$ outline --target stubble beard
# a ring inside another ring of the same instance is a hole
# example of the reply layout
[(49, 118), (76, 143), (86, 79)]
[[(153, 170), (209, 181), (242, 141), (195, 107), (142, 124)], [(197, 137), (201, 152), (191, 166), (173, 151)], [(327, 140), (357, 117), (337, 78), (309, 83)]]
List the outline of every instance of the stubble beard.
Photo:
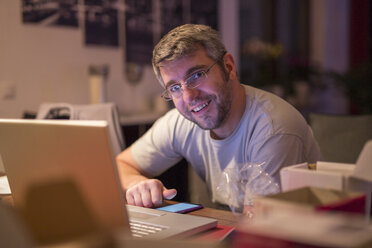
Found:
[(232, 102), (232, 86), (228, 80), (224, 80), (220, 86), (218, 90), (219, 98), (215, 95), (210, 95), (203, 97), (198, 98), (200, 99), (194, 99), (197, 101), (201, 101), (205, 99), (212, 102), (209, 104), (215, 103), (217, 107), (217, 115), (215, 116), (211, 115), (207, 113), (206, 115), (201, 118), (204, 119), (200, 121), (193, 117), (191, 112), (188, 110), (184, 111), (184, 117), (198, 125), (202, 129), (207, 130), (211, 130), (219, 128), (227, 120), (230, 113)]

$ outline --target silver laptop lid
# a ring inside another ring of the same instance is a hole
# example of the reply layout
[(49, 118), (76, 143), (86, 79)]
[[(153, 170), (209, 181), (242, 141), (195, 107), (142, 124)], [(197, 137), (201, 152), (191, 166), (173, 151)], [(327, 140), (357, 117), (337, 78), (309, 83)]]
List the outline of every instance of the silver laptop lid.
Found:
[[(18, 120), (0, 119), (0, 152), (11, 189), (15, 206), (22, 208), (30, 199), (27, 194), (35, 193), (38, 189), (42, 190), (44, 186), (52, 184), (57, 191), (64, 184), (70, 192), (76, 189), (96, 221), (103, 229), (110, 230), (128, 226), (123, 196), (110, 145), (107, 125), (106, 121), (41, 120)], [(65, 207), (70, 206), (67, 201)]]

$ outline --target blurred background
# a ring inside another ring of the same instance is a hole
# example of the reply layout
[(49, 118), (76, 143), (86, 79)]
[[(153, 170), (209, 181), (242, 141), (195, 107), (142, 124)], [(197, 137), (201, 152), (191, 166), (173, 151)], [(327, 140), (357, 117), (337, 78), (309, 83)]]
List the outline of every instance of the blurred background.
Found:
[(184, 23), (201, 23), (210, 25), (219, 30), (229, 52), (234, 55), (242, 83), (269, 90), (289, 101), (307, 118), (310, 112), (334, 114), (372, 114), (371, 26), (371, 3), (367, 0), (150, 0), (0, 0), (0, 118), (20, 118), (36, 112), (42, 102), (66, 102), (74, 104), (93, 104), (92, 91), (94, 76), (100, 76), (104, 95), (99, 101), (116, 102), (122, 116), (164, 112), (167, 107), (160, 99), (161, 88), (152, 71), (151, 62), (151, 51), (161, 36), (174, 27)]

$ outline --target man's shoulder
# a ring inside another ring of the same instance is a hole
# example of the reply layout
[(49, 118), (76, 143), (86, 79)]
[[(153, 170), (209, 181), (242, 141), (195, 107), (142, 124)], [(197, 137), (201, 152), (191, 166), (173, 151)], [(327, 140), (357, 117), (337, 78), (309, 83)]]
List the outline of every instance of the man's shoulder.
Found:
[[(249, 117), (250, 122), (255, 122), (255, 127), (260, 127), (264, 129), (271, 129), (271, 133), (276, 133), (280, 131), (286, 133), (284, 132), (289, 132), (289, 133), (307, 128), (307, 124), (300, 112), (296, 109), (289, 103), (280, 97), (274, 94), (264, 90), (259, 89), (249, 86), (245, 86), (247, 97), (247, 108), (246, 113)], [(259, 122), (261, 124), (256, 124)]]
[(273, 93), (263, 89), (256, 88), (252, 86), (247, 85), (243, 85), (246, 95), (248, 98), (248, 99), (253, 101), (256, 102), (275, 101), (279, 101), (287, 103), (286, 101), (279, 96)]
[(291, 104), (284, 99), (277, 95), (271, 92), (256, 88), (252, 87), (253, 86), (244, 85), (245, 90), (247, 98), (247, 106), (253, 110), (255, 110), (251, 108), (256, 108), (257, 111), (269, 113), (279, 115), (279, 116), (284, 114), (284, 112), (288, 112), (291, 114), (297, 115), (300, 113)]

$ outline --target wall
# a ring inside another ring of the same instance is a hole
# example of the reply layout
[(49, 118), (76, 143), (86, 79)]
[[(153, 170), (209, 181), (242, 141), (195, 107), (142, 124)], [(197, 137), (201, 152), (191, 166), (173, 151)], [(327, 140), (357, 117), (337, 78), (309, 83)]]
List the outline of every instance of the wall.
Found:
[(128, 113), (139, 113), (144, 111), (150, 98), (158, 96), (162, 89), (154, 76), (150, 65), (145, 68), (142, 82), (135, 86), (128, 84), (124, 74), (123, 54), (121, 48), (86, 47), (83, 43), (83, 33), (81, 29), (24, 25), (21, 21), (21, 1), (5, 0), (0, 0), (0, 118), (20, 118), (25, 110), (36, 111), (40, 103), (50, 101), (61, 101), (79, 104), (89, 103), (89, 80), (88, 69), (90, 65), (101, 64), (109, 64), (108, 90), (107, 99), (118, 104), (121, 112)]

